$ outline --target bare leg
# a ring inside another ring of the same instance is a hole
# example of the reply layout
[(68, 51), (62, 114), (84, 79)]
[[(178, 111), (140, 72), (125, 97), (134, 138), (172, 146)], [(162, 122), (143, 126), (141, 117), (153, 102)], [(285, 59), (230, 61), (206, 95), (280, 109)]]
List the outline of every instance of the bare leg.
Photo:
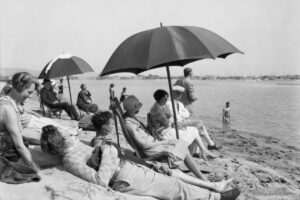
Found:
[(172, 172), (172, 176), (178, 178), (183, 181), (190, 184), (194, 185), (211, 190), (218, 192), (225, 192), (228, 186), (233, 180), (234, 179), (225, 180), (218, 182), (211, 182), (204, 180), (188, 175), (177, 169), (171, 170)]
[(205, 127), (200, 121), (201, 120), (197, 120), (189, 119), (184, 122), (184, 125), (189, 126), (193, 126), (197, 128), (198, 129), (201, 136), (204, 136), (209, 145), (211, 146), (215, 145), (215, 144), (210, 137), (208, 133), (206, 128)]
[(207, 181), (207, 179), (201, 172), (198, 168), (196, 164), (195, 164), (191, 155), (190, 154), (189, 152), (185, 158), (184, 162), (188, 169), (197, 177), (203, 180)]
[(207, 154), (207, 158), (208, 157), (213, 159), (217, 157), (217, 155), (215, 155), (208, 151), (206, 147), (204, 145), (202, 141), (202, 140), (198, 134), (195, 138), (195, 140), (199, 146), (203, 153)]

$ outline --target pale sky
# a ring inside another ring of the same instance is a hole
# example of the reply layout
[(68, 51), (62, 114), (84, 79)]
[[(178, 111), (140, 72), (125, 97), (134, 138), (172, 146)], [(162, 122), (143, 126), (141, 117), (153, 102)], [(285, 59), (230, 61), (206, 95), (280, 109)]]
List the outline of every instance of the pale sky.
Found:
[[(233, 54), (224, 59), (198, 61), (186, 66), (192, 67), (195, 75), (258, 75), (269, 74), (273, 75), (300, 74), (300, 0), (294, 0), (176, 0), (109, 0), (105, 1), (93, 0), (0, 0), (0, 67), (10, 68), (20, 68), (42, 70), (46, 63), (64, 51), (80, 57), (87, 61), (96, 72), (100, 73), (111, 55), (118, 45), (128, 37), (138, 32), (158, 27), (160, 22), (165, 26), (172, 25), (195, 26), (202, 27), (217, 33), (246, 54)], [(171, 75), (182, 75), (182, 67), (171, 67)], [(166, 74), (165, 69), (156, 69), (143, 74)]]

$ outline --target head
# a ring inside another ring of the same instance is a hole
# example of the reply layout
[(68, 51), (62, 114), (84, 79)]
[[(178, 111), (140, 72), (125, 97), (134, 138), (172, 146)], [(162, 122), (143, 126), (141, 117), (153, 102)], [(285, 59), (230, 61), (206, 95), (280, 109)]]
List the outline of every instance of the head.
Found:
[(133, 116), (135, 116), (135, 114), (137, 114), (142, 106), (142, 104), (138, 99), (138, 98), (133, 95), (128, 96), (125, 100), (124, 99), (123, 106), (124, 110), (129, 114)]
[(153, 95), (153, 96), (157, 103), (161, 105), (165, 105), (167, 101), (169, 96), (167, 92), (165, 90), (159, 89), (155, 91)]
[(52, 87), (52, 83), (50, 79), (44, 79), (42, 83), (42, 86), (43, 84), (45, 88), (46, 87), (48, 89), (54, 89)]
[(41, 149), (45, 152), (50, 154), (55, 155), (62, 153), (65, 148), (65, 139), (62, 134), (55, 126), (51, 125), (47, 125), (42, 128), (42, 132), (40, 140), (41, 144)]
[(110, 88), (112, 88), (116, 85), (113, 83), (112, 83), (110, 84)]
[(230, 107), (230, 102), (226, 102), (226, 107)]
[(62, 84), (63, 83), (63, 79), (60, 79), (60, 83)]
[(113, 117), (112, 113), (108, 111), (103, 111), (105, 112), (97, 112), (92, 118), (92, 123), (95, 128), (97, 132), (111, 133), (112, 132), (114, 127), (113, 126)]
[(81, 84), (80, 87), (82, 90), (86, 90), (87, 88), (86, 84)]
[(92, 104), (89, 108), (89, 112), (91, 113), (95, 113), (94, 114), (98, 111), (98, 107), (97, 104)]
[(192, 76), (192, 69), (190, 68), (186, 68), (182, 71), (184, 71), (184, 77), (187, 77)]
[(173, 86), (173, 95), (176, 100), (179, 100), (181, 98), (182, 94), (185, 90), (185, 88), (181, 86), (177, 85), (175, 86)]
[(16, 99), (19, 103), (23, 103), (27, 98), (31, 96), (35, 89), (35, 82), (36, 82), (32, 75), (26, 72), (20, 72), (15, 74), (14, 74), (12, 78), (12, 90), (16, 92)]
[(126, 87), (123, 87), (123, 91), (126, 91)]

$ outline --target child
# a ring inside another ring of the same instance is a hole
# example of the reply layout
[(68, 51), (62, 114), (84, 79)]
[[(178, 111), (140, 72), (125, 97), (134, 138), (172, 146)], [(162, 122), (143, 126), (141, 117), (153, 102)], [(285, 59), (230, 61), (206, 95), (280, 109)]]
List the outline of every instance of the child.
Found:
[(226, 102), (225, 108), (223, 108), (222, 117), (224, 123), (229, 123), (231, 121), (230, 116), (230, 102)]
[(123, 89), (121, 93), (120, 100), (121, 105), (125, 99), (128, 95), (126, 95), (126, 87), (123, 87)]

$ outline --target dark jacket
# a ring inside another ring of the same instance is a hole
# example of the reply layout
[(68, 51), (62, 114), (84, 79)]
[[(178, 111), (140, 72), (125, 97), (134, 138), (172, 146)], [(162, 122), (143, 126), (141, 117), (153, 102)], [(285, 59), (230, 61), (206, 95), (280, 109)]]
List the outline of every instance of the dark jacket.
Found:
[(51, 90), (46, 89), (48, 88), (43, 87), (41, 90), (40, 95), (42, 103), (46, 104), (47, 105), (51, 105), (56, 101), (60, 102), (59, 101), (59, 99), (57, 97), (55, 92)]

